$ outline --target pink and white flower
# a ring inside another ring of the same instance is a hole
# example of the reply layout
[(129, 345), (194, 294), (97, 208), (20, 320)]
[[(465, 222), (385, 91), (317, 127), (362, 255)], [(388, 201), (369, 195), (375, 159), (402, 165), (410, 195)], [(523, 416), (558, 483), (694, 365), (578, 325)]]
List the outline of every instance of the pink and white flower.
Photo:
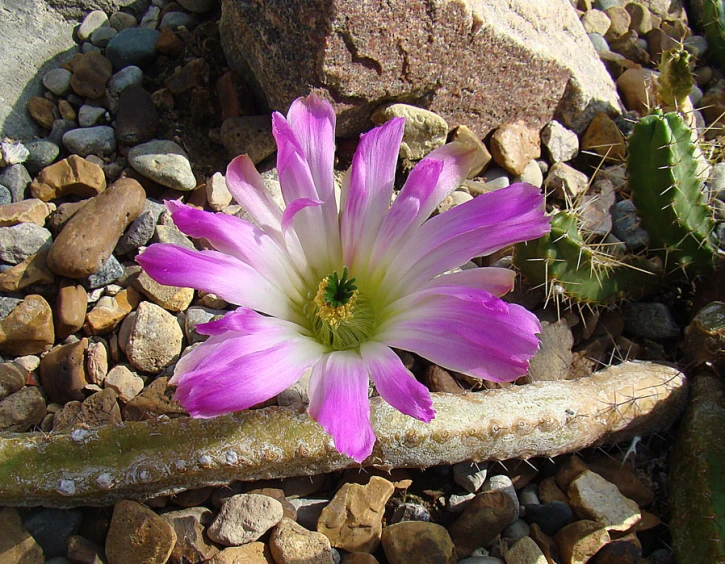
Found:
[(540, 189), (522, 182), (478, 197), (432, 218), (431, 213), (464, 179), (471, 165), (472, 151), (456, 142), (433, 151), (415, 167), (392, 205), (393, 184), (405, 120), (395, 118), (363, 135), (337, 201), (333, 171), (335, 115), (331, 105), (312, 94), (293, 102), (286, 119), (277, 112), (271, 117), (278, 150), (278, 173), (285, 205), (284, 211), (270, 199), (262, 180), (248, 156), (236, 157), (229, 165), (226, 178), (228, 189), (254, 220), (254, 224), (230, 215), (206, 212), (175, 202), (166, 202), (176, 225), (190, 237), (206, 239), (216, 250), (191, 250), (171, 244), (152, 244), (137, 260), (153, 279), (163, 284), (190, 287), (215, 294), (240, 307), (217, 321), (196, 326), (209, 339), (179, 360), (172, 383), (177, 386), (177, 397), (193, 417), (210, 417), (248, 408), (283, 392), (310, 369), (309, 414), (331, 435), (338, 450), (360, 462), (370, 455), (376, 438), (370, 423), (368, 386), (371, 379), (379, 395), (402, 413), (429, 423), (435, 414), (429, 392), (405, 367), (391, 347), (408, 350), (446, 368), (489, 381), (511, 381), (524, 374), (538, 344), (539, 321), (528, 310), (499, 299), (513, 286), (513, 271), (489, 267), (449, 273), (474, 257), (489, 254), (514, 243), (539, 237), (550, 230)]

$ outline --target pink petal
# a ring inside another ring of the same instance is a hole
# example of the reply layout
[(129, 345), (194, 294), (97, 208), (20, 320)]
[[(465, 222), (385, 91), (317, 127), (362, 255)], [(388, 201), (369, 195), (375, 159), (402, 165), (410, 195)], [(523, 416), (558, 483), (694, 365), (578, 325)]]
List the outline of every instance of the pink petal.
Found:
[[(342, 195), (340, 224), (343, 244), (343, 257), (345, 264), (351, 265), (355, 264), (355, 260), (364, 261), (368, 259), (372, 245), (386, 214), (390, 208), (398, 154), (404, 130), (404, 118), (395, 118), (376, 128), (362, 136), (353, 160), (348, 184)], [(355, 256), (362, 253), (360, 257)]]
[(284, 287), (286, 293), (298, 296), (301, 300), (304, 286), (300, 276), (295, 270), (292, 260), (276, 241), (259, 228), (238, 217), (222, 213), (212, 213), (171, 201), (166, 201), (167, 206), (171, 212), (175, 224), (181, 231), (194, 238), (204, 238), (219, 251), (238, 258), (265, 276), (271, 283)]
[(430, 394), (427, 388), (421, 383), (417, 381), (411, 372), (407, 370), (400, 359), (388, 346), (372, 341), (363, 344), (360, 349), (361, 355), (368, 368), (371, 378), (374, 382), (378, 392), (383, 399), (400, 412), (425, 422), (432, 420), (435, 415)]
[(188, 287), (215, 294), (232, 304), (243, 305), (268, 314), (292, 320), (296, 314), (291, 310), (289, 299), (280, 289), (248, 265), (236, 258), (214, 251), (197, 251), (170, 244), (153, 244), (135, 259), (155, 281), (166, 285)]
[(438, 287), (442, 285), (457, 285), (466, 286), (482, 290), (499, 297), (504, 295), (513, 289), (516, 274), (514, 270), (506, 268), (492, 267), (485, 267), (481, 268), (472, 268), (453, 273), (445, 274), (434, 279), (430, 283), (425, 286), (425, 289)]
[[(318, 360), (322, 352), (321, 346), (308, 339), (275, 339), (266, 334), (241, 336), (211, 337), (218, 341), (209, 345), (217, 345), (213, 350), (213, 354), (205, 356), (204, 360), (191, 371), (176, 375), (173, 382), (177, 385), (176, 397), (192, 416), (205, 418), (246, 409), (269, 399), (293, 385), (311, 365)], [(207, 345), (208, 341), (199, 346), (197, 350)]]
[(386, 275), (382, 285), (395, 283), (410, 289), (417, 287), (441, 273), (459, 266), (474, 257), (489, 254), (517, 242), (538, 238), (550, 230), (549, 219), (544, 212), (544, 195), (534, 186), (522, 182), (497, 191), (485, 194), (432, 218), (421, 226), (416, 236), (411, 238), (398, 252)]
[(304, 328), (294, 323), (280, 319), (262, 315), (249, 308), (240, 307), (217, 320), (196, 325), (196, 330), (199, 334), (212, 336), (221, 335), (228, 332), (235, 332), (244, 335), (265, 331), (271, 334), (280, 335), (285, 331), (290, 335), (304, 334)]
[(383, 327), (376, 339), (390, 346), (411, 351), (444, 367), (476, 377), (494, 381), (511, 381), (526, 373), (529, 359), (538, 351), (539, 341), (536, 335), (542, 330), (535, 316), (522, 307), (515, 304), (505, 304), (486, 291), (471, 289), (468, 293), (448, 287), (439, 287), (418, 293), (416, 307), (405, 309)]
[(292, 224), (295, 217), (299, 211), (309, 207), (316, 207), (322, 204), (322, 200), (307, 198), (300, 198), (290, 203), (286, 208), (283, 214), (281, 223), (282, 231), (286, 232)]
[(282, 213), (278, 206), (270, 197), (262, 179), (250, 158), (244, 154), (233, 159), (228, 166), (226, 174), (226, 181), (227, 187), (234, 198), (249, 214), (257, 224), (269, 234), (279, 233)]
[(375, 437), (370, 421), (370, 409), (368, 395), (368, 373), (364, 362), (357, 353), (349, 351), (340, 351), (327, 354), (313, 367), (309, 390), (310, 403), (308, 411), (311, 417), (317, 421), (334, 440), (336, 448), (359, 463), (371, 454), (375, 441)]

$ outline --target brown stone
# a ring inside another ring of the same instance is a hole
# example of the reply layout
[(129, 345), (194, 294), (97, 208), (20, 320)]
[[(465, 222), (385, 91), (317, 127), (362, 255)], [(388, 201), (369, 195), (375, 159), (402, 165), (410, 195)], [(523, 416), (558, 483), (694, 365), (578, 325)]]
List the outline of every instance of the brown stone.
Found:
[(48, 222), (48, 226), (55, 234), (59, 233), (62, 228), (70, 219), (76, 213), (85, 205), (91, 201), (91, 198), (75, 202), (67, 202), (59, 205), (56, 210), (52, 213)]
[(570, 506), (568, 498), (564, 492), (558, 486), (554, 477), (551, 476), (546, 478), (539, 483), (538, 495), (542, 504), (558, 501)]
[(230, 117), (222, 123), (220, 133), (222, 142), (225, 147), (230, 158), (246, 153), (256, 165), (276, 151), (276, 144), (272, 135), (271, 117), (267, 115), (259, 116)]
[(45, 560), (44, 554), (42, 549), (36, 541), (26, 530), (23, 525), (21, 517), (16, 509), (10, 507), (0, 508), (0, 529), (3, 533), (0, 537), (0, 554), (5, 562), (16, 564), (43, 564)]
[(162, 515), (173, 527), (178, 538), (167, 564), (186, 564), (194, 562), (206, 562), (220, 551), (205, 536), (205, 527), (209, 525), (213, 519), (212, 511), (204, 507), (192, 507), (192, 508), (169, 512)]
[(55, 108), (55, 104), (46, 98), (35, 96), (29, 99), (27, 108), (30, 115), (34, 121), (44, 128), (50, 130), (56, 117), (52, 114)]
[(156, 50), (160, 53), (172, 57), (177, 57), (183, 53), (184, 47), (184, 42), (175, 34), (171, 28), (167, 27), (161, 29), (156, 44)]
[[(233, 0), (225, 2), (220, 25), (221, 38), (229, 65), (262, 95), (269, 108), (285, 112), (300, 93), (316, 87), (334, 102), (338, 118), (338, 135), (349, 136), (369, 128), (369, 115), (382, 103), (397, 99), (424, 106), (440, 115), (450, 124), (466, 124), (481, 138), (500, 124), (522, 118), (535, 129), (544, 126), (558, 110), (563, 124), (579, 132), (596, 111), (614, 111), (618, 104), (609, 77), (598, 62), (592, 46), (568, 0), (532, 3), (470, 2), (445, 2), (432, 11), (426, 2), (399, 0), (376, 5), (350, 0), (316, 1), (251, 5)], [(269, 48), (273, 36), (275, 48)]]
[(58, 274), (72, 278), (81, 278), (97, 272), (109, 257), (125, 229), (143, 210), (145, 202), (145, 192), (139, 183), (129, 178), (120, 178), (104, 192), (95, 197), (71, 218), (55, 240), (48, 255), (48, 266)]
[(142, 562), (146, 564), (164, 564), (170, 556), (177, 539), (176, 534), (172, 526), (164, 519), (147, 507), (135, 501), (124, 500), (115, 504), (105, 547), (108, 564), (128, 564), (132, 562)]
[(506, 564), (547, 564), (547, 559), (545, 555), (534, 540), (527, 536), (524, 536), (513, 543), (505, 554)]
[(492, 158), (488, 149), (481, 139), (465, 125), (460, 125), (453, 130), (450, 140), (460, 142), (467, 146), (475, 149), (475, 157), (469, 171), (467, 178), (473, 178), (479, 175), (485, 170)]
[(570, 524), (561, 529), (555, 536), (555, 540), (559, 553), (564, 564), (585, 564), (605, 545), (610, 541), (610, 536), (605, 527), (593, 521), (581, 520)]
[(532, 523), (530, 529), (529, 536), (537, 545), (547, 560), (547, 564), (554, 564), (555, 562), (559, 562), (558, 551), (556, 544), (552, 538), (542, 532), (538, 524)]
[(17, 363), (13, 362), (4, 362), (0, 364), (0, 400), (19, 390), (25, 385), (28, 375), (28, 371)]
[(363, 552), (356, 552), (352, 553), (349, 553), (342, 558), (341, 564), (379, 564), (379, 561), (371, 554)]
[(539, 130), (528, 126), (523, 121), (503, 125), (496, 130), (491, 139), (490, 145), (492, 158), (498, 165), (517, 176), (522, 174), (527, 164), (533, 159), (539, 158), (541, 154)]
[(270, 550), (275, 562), (303, 562), (313, 564), (330, 564), (334, 563), (330, 541), (325, 535), (318, 532), (309, 531), (289, 518), (283, 518), (273, 529), (269, 542)]
[(678, 48), (679, 43), (660, 28), (654, 27), (646, 36), (648, 47), (648, 52), (653, 63), (659, 64), (663, 52), (672, 49)]
[(91, 311), (87, 313), (83, 327), (85, 333), (89, 335), (104, 335), (114, 330), (123, 319), (135, 309), (140, 301), (140, 296), (136, 290), (129, 288), (123, 290), (113, 297), (107, 296), (102, 297)]
[(0, 291), (11, 292), (18, 291), (28, 286), (35, 284), (52, 284), (56, 278), (47, 265), (47, 250), (43, 250), (33, 255), (32, 255), (22, 262), (5, 271), (0, 273)]
[(246, 86), (233, 71), (228, 71), (217, 80), (215, 85), (218, 103), (220, 107), (221, 119), (223, 121), (230, 117), (236, 117), (242, 115), (254, 115), (256, 112), (253, 97)]
[(426, 368), (422, 378), (423, 383), (433, 392), (442, 392), (456, 394), (461, 394), (465, 391), (455, 378), (442, 368), (436, 365), (431, 365)]
[(72, 563), (87, 564), (102, 564), (104, 556), (103, 548), (82, 536), (78, 535), (72, 535), (67, 538), (67, 557)]
[(165, 86), (173, 94), (179, 94), (188, 91), (197, 86), (201, 83), (202, 75), (205, 66), (205, 62), (203, 58), (195, 58), (186, 64), (167, 80)]
[(609, 116), (604, 113), (598, 113), (591, 122), (584, 135), (581, 142), (581, 149), (584, 151), (591, 151), (605, 158), (608, 163), (625, 161), (626, 149), (623, 135), (614, 122)]
[(40, 372), (41, 384), (52, 402), (63, 403), (74, 400), (80, 401), (84, 399), (83, 389), (88, 383), (85, 376), (85, 352), (89, 341), (85, 338), (77, 342), (66, 345), (59, 346), (50, 351), (40, 362)]
[(387, 526), (384, 530), (382, 537), (382, 547), (390, 564), (403, 564), (414, 562), (421, 564), (433, 563), (450, 564), (456, 562), (456, 550), (448, 531), (443, 527), (434, 523), (415, 521), (406, 521)]
[(78, 426), (95, 427), (108, 424), (117, 424), (122, 421), (120, 409), (117, 400), (117, 396), (114, 390), (108, 388), (93, 394), (82, 402), (76, 401), (67, 402), (61, 410), (55, 413), (53, 424), (53, 430), (67, 430)]
[(608, 41), (612, 41), (617, 39), (628, 32), (630, 28), (631, 19), (630, 15), (624, 7), (620, 6), (613, 6), (605, 11), (611, 23), (605, 35), (605, 39)]
[(635, 534), (630, 534), (623, 537), (613, 540), (602, 548), (597, 553), (591, 561), (591, 564), (638, 564), (641, 562), (642, 548), (640, 541)]
[(33, 294), (26, 297), (0, 324), (0, 351), (15, 356), (36, 354), (44, 351), (54, 343), (54, 331), (51, 308), (47, 302), (42, 296)]
[(252, 542), (242, 546), (226, 548), (217, 554), (209, 560), (208, 564), (276, 564), (267, 545), (261, 542)]
[(115, 133), (117, 141), (122, 144), (132, 146), (151, 140), (156, 135), (159, 125), (159, 116), (150, 94), (140, 85), (131, 85), (124, 89), (119, 98), (119, 104), (116, 116)]
[(55, 321), (55, 331), (57, 339), (62, 339), (80, 330), (83, 326), (85, 320), (88, 301), (87, 300), (87, 293), (82, 285), (65, 282), (61, 284), (56, 298)]
[(657, 104), (656, 89), (653, 72), (649, 69), (628, 69), (618, 78), (616, 83), (618, 90), (627, 109), (635, 111), (641, 115), (646, 115), (650, 109)]
[(194, 289), (188, 288), (162, 285), (155, 281), (143, 270), (133, 282), (133, 287), (140, 292), (144, 294), (152, 301), (158, 305), (169, 311), (176, 312), (184, 311), (189, 307), (194, 296)]
[(43, 226), (47, 217), (52, 211), (51, 206), (36, 198), (32, 198), (9, 204), (0, 205), (0, 227), (10, 226), (22, 223), (32, 223)]
[(565, 461), (557, 470), (555, 477), (556, 483), (561, 489), (563, 492), (567, 491), (570, 483), (577, 477), (590, 469), (582, 459), (575, 455), (570, 455)]
[(46, 167), (40, 171), (37, 177), (29, 186), (34, 197), (44, 201), (48, 201), (68, 195), (75, 195), (87, 198), (98, 195), (106, 189), (106, 182), (104, 173), (101, 167), (77, 155), (70, 155), (69, 157)]
[(70, 121), (76, 121), (77, 115), (75, 111), (69, 102), (65, 100), (60, 100), (58, 106), (61, 118)]
[(43, 420), (46, 414), (46, 405), (40, 390), (35, 386), (27, 386), (12, 394), (0, 401), (0, 431), (15, 432), (23, 432), (27, 431), (32, 427), (40, 424)]
[(102, 97), (105, 91), (105, 87), (113, 72), (111, 61), (101, 54), (101, 52), (92, 50), (84, 54), (78, 54), (74, 56), (71, 62), (72, 69), (71, 86), (74, 92), (80, 96), (95, 99)]
[(122, 412), (124, 421), (139, 421), (153, 419), (162, 416), (174, 417), (188, 414), (181, 405), (174, 397), (174, 388), (167, 386), (168, 378), (162, 377), (156, 379), (144, 388), (142, 392), (131, 400), (124, 408)]
[(332, 546), (352, 552), (358, 551), (367, 552), (374, 552), (380, 541), (382, 530), (382, 522), (385, 505), (394, 491), (394, 485), (381, 477), (373, 476), (368, 484), (364, 486), (357, 484), (346, 483), (340, 488), (331, 501), (323, 510), (318, 521), (317, 530), (329, 538)]
[(491, 490), (477, 494), (467, 505), (463, 513), (448, 529), (450, 535), (456, 548), (456, 552), (459, 558), (470, 555), (478, 546), (487, 546), (510, 524), (515, 520), (517, 509), (511, 497), (502, 490)]

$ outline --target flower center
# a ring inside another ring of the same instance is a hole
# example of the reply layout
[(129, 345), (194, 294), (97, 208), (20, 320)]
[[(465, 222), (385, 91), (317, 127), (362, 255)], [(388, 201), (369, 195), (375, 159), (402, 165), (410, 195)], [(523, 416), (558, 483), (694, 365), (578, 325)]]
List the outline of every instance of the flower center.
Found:
[(308, 306), (305, 313), (312, 326), (312, 330), (320, 342), (330, 346), (333, 350), (343, 350), (357, 347), (363, 342), (369, 339), (375, 327), (375, 312), (368, 298), (360, 292), (355, 284), (356, 278), (348, 278), (348, 269), (344, 266), (342, 276), (335, 272), (323, 278), (319, 284), (314, 300)]

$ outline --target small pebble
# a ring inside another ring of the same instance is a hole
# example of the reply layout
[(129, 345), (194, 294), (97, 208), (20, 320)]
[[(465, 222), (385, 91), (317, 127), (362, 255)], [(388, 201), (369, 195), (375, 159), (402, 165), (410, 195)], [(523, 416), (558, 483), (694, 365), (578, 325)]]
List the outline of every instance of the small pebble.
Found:
[(121, 30), (106, 46), (106, 55), (111, 61), (115, 70), (119, 70), (125, 67), (132, 65), (140, 67), (144, 67), (152, 63), (156, 57), (156, 43), (159, 33), (157, 30), (140, 27), (134, 27)]
[(573, 518), (573, 512), (569, 506), (559, 501), (555, 501), (545, 504), (528, 504), (523, 506), (525, 510), (525, 521), (531, 525), (536, 523), (546, 535), (554, 536), (560, 529), (570, 523)]
[(102, 125), (91, 127), (74, 129), (69, 131), (63, 135), (62, 140), (64, 147), (71, 153), (84, 157), (91, 154), (102, 156), (112, 154), (116, 149), (116, 143), (115, 132), (113, 128), (109, 126)]
[(478, 491), (484, 483), (486, 479), (488, 468), (487, 462), (463, 462), (453, 465), (453, 478), (456, 483), (470, 493), (474, 493)]
[(673, 338), (680, 335), (681, 330), (674, 320), (669, 310), (665, 304), (658, 302), (634, 302), (626, 309), (625, 316), (625, 327), (628, 332), (637, 336), (649, 339), (658, 340)]
[(103, 118), (106, 113), (106, 108), (101, 107), (84, 104), (84, 105), (80, 107), (78, 114), (79, 126), (87, 128), (96, 125)]
[(402, 503), (395, 508), (390, 524), (406, 521), (422, 521), (426, 522), (430, 521), (430, 513), (423, 505), (412, 503)]
[(104, 26), (108, 26), (109, 24), (107, 15), (102, 10), (96, 10), (89, 12), (81, 23), (78, 29), (78, 36), (81, 41), (85, 41), (89, 39), (94, 31)]
[(98, 272), (92, 274), (87, 277), (84, 282), (89, 289), (101, 288), (119, 279), (124, 274), (124, 268), (112, 254), (103, 264)]
[(194, 189), (197, 183), (186, 153), (179, 145), (171, 141), (163, 140), (153, 140), (131, 148), (128, 154), (129, 164), (138, 172), (144, 176), (162, 185), (181, 191), (189, 191)]
[(0, 185), (4, 186), (10, 191), (13, 202), (18, 202), (25, 199), (28, 186), (32, 180), (26, 168), (23, 164), (16, 164), (3, 168), (0, 172)]
[(46, 73), (43, 78), (43, 85), (50, 91), (57, 96), (62, 97), (69, 93), (72, 74), (71, 72), (63, 68), (56, 68)]
[(10, 264), (19, 264), (43, 248), (47, 247), (52, 240), (52, 236), (49, 230), (34, 223), (21, 223), (8, 227), (0, 227), (0, 260)]
[(45, 558), (49, 558), (66, 555), (66, 540), (69, 536), (79, 534), (83, 515), (80, 509), (62, 509), (46, 508), (33, 513), (24, 519), (24, 527), (35, 539), (43, 550)]

